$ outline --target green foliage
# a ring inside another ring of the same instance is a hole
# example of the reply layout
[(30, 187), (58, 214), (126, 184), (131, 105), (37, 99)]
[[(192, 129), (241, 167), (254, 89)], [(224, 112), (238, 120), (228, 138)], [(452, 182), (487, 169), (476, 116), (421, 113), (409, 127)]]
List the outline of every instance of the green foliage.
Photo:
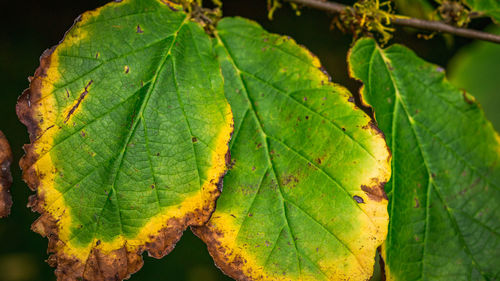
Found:
[(407, 48), (397, 45), (382, 50), (372, 39), (361, 39), (352, 49), (349, 60), (353, 76), (364, 82), (362, 97), (375, 110), (375, 117), (393, 154), (392, 167), (393, 175), (386, 188), (389, 199), (389, 213), (390, 219), (388, 236), (382, 251), (386, 264), (386, 273), (389, 280), (493, 280), (500, 275), (500, 239), (498, 233), (500, 225), (500, 209), (498, 203), (500, 199), (500, 138), (486, 119), (473, 97), (457, 89), (445, 80), (444, 70), (419, 58)]
[[(372, 275), (375, 252), (380, 245), (388, 280), (494, 280), (500, 277), (500, 207), (500, 138), (473, 97), (451, 85), (445, 78), (444, 70), (423, 60), (399, 44), (383, 50), (373, 39), (361, 38), (349, 52), (350, 75), (364, 83), (359, 99), (373, 108), (375, 121), (357, 107), (353, 94), (333, 82), (314, 55), (291, 38), (269, 33), (256, 23), (242, 18), (221, 18), (221, 0), (211, 0), (217, 9), (202, 8), (202, 0), (118, 0), (80, 17), (58, 46), (44, 53), (28, 88), (18, 100), (17, 115), (28, 128), (31, 141), (21, 162), (24, 179), (36, 193), (28, 204), (42, 215), (31, 228), (49, 239), (50, 262), (60, 280), (121, 280), (140, 269), (144, 250), (157, 259), (169, 253), (188, 226), (205, 242), (212, 257), (224, 273), (238, 280), (367, 280)], [(498, 91), (498, 47), (486, 43), (458, 56), (451, 79), (460, 86), (484, 96)], [(360, 0), (340, 14), (337, 25), (357, 36), (376, 36), (384, 45), (392, 36), (391, 20), (395, 17), (389, 2)], [(438, 13), (452, 25), (467, 25), (470, 11), (457, 2), (439, 1), (441, 10), (432, 12), (430, 1), (413, 2), (398, 0), (401, 11), (412, 11), (426, 18)], [(482, 11), (498, 19), (498, 1), (465, 0), (473, 11)], [(282, 2), (278, 0), (268, 0), (269, 18)], [(0, 181), (0, 202), (7, 185)], [(494, 103), (486, 99), (487, 115)]]
[(491, 17), (498, 23), (500, 23), (500, 1), (496, 0), (464, 0), (466, 4), (468, 4), (474, 12), (475, 11), (482, 12)]
[[(225, 92), (234, 114), (235, 130), (231, 143), (232, 167), (224, 179), (224, 193), (218, 201), (216, 211), (207, 225), (195, 231), (206, 243), (217, 264), (227, 274), (239, 280), (345, 280), (366, 280), (371, 276), (376, 249), (384, 239), (388, 221), (383, 186), (390, 176), (389, 165), (390, 157), (383, 138), (367, 115), (355, 107), (352, 96), (343, 88), (330, 82), (316, 58), (289, 38), (268, 33), (255, 23), (241, 18), (227, 18), (219, 22), (214, 40), (225, 82)], [(232, 260), (243, 260), (239, 265)]]

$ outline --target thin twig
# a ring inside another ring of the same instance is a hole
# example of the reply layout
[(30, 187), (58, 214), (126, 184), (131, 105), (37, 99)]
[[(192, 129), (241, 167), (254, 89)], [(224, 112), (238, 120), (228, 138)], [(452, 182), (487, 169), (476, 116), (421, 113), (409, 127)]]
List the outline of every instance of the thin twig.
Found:
[[(414, 18), (410, 18), (403, 16), (395, 15), (392, 19), (392, 23), (398, 25), (433, 31), (438, 32), (443, 32), (465, 37), (492, 42), (500, 44), (500, 36), (493, 34), (471, 29), (464, 28), (460, 28), (437, 21), (433, 21)], [(319, 0), (284, 0), (286, 1), (329, 12), (334, 13), (340, 13), (345, 10), (348, 6), (339, 3), (331, 2), (327, 2)]]

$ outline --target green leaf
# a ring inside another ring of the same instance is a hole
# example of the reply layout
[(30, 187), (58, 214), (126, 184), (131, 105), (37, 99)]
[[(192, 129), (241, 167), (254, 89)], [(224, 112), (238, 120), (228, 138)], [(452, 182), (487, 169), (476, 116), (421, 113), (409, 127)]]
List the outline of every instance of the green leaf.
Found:
[[(497, 131), (500, 130), (500, 97), (499, 92), (500, 86), (500, 82), (498, 70), (500, 63), (500, 45), (483, 41), (477, 41), (461, 50), (453, 57), (448, 66), (448, 76), (451, 82), (458, 87), (466, 90), (475, 96), (483, 108), (486, 116), (493, 124)], [(488, 30), (488, 32), (500, 34), (500, 28)]]
[(220, 193), (218, 186), (226, 169), (225, 158), (232, 129), (232, 115), (223, 91), (223, 81), (210, 38), (199, 24), (190, 20), (180, 7), (164, 0), (132, 0), (113, 2), (97, 10), (85, 13), (78, 19), (60, 44), (44, 54), (27, 91), (20, 97), (17, 110), (19, 118), (29, 129), (31, 142), (21, 163), (26, 181), (36, 193), (29, 204), (42, 215), (31, 228), (49, 238), (50, 265), (57, 266), (56, 274), (59, 279), (112, 280), (126, 278), (142, 266), (142, 252), (147, 250), (153, 257), (161, 257), (171, 251), (187, 226), (205, 224), (215, 207), (215, 201)]
[(389, 199), (389, 213), (390, 219), (388, 237), (382, 248), (382, 253), (385, 260), (387, 280), (496, 280), (500, 275), (500, 209), (498, 203), (500, 199), (500, 140), (473, 97), (453, 87), (445, 78), (444, 70), (421, 59), (405, 47), (397, 45), (382, 50), (372, 39), (361, 39), (354, 46), (349, 57), (352, 76), (363, 81), (362, 96), (373, 109), (379, 126), (385, 134), (393, 155), (391, 181), (385, 186)]
[(465, 0), (465, 4), (466, 2), (472, 10), (475, 11), (482, 12), (491, 17), (498, 23), (500, 23), (500, 1), (496, 0)]
[(385, 238), (388, 220), (383, 186), (390, 176), (390, 157), (383, 136), (373, 124), (369, 117), (354, 105), (352, 96), (343, 88), (330, 82), (316, 57), (287, 37), (269, 34), (254, 22), (238, 18), (226, 18), (219, 22), (214, 42), (225, 81), (225, 92), (233, 110), (235, 121), (235, 132), (231, 141), (232, 167), (224, 179), (224, 191), (218, 201), (216, 210), (206, 227), (194, 228), (195, 233), (205, 241), (218, 266), (228, 275), (239, 280), (366, 280), (372, 275), (375, 251)]
[(8, 142), (5, 136), (1, 130), (0, 132), (0, 218), (8, 216), (10, 213), (10, 209), (12, 205), (12, 200), (10, 192), (10, 187), (12, 183), (12, 178), (10, 170), (10, 166), (12, 162), (12, 153)]

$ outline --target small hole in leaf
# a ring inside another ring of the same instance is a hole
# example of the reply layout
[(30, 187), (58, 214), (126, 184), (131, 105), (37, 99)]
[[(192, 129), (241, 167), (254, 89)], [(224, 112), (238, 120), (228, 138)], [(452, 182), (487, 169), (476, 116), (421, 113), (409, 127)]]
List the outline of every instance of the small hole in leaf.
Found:
[(353, 199), (358, 203), (365, 203), (362, 197), (356, 195), (352, 197), (354, 198)]

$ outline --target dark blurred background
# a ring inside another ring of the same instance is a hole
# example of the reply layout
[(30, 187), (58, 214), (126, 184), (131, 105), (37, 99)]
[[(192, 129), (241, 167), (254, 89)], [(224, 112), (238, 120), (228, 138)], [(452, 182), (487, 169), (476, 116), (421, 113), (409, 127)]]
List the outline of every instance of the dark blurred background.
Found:
[[(31, 192), (21, 178), (21, 171), (16, 163), (23, 154), (22, 145), (29, 142), (25, 127), (18, 121), (15, 112), (16, 99), (28, 85), (27, 77), (31, 75), (39, 64), (38, 58), (44, 50), (58, 43), (78, 15), (88, 10), (96, 8), (108, 2), (103, 0), (46, 1), (32, 0), (17, 1), (1, 0), (0, 7), (2, 12), (0, 27), (0, 129), (5, 133), (11, 144), (15, 160), (12, 167), (14, 182), (12, 189), (14, 203), (10, 217), (0, 220), (0, 281), (55, 280), (53, 270), (44, 262), (46, 258), (47, 240), (29, 230), (31, 224), (38, 216), (25, 207)], [(419, 39), (414, 31), (406, 29), (398, 29), (391, 43), (401, 43), (411, 48), (420, 56), (429, 61), (444, 67), (450, 66), (452, 72), (451, 79), (477, 97), (480, 103), (484, 103), (487, 116), (495, 121), (496, 129), (500, 128), (500, 94), (496, 94), (500, 86), (500, 45), (476, 42), (468, 39), (437, 36), (429, 40)], [(317, 54), (334, 81), (349, 88), (353, 93), (357, 93), (360, 85), (348, 77), (346, 61), (346, 55), (353, 38), (336, 30), (330, 31), (332, 16), (325, 13), (304, 8), (300, 17), (296, 16), (295, 12), (286, 5), (276, 12), (272, 21), (267, 19), (266, 0), (224, 0), (224, 16), (241, 16), (254, 19), (271, 32), (290, 35), (300, 44), (307, 46), (313, 53)], [(210, 281), (231, 279), (223, 275), (214, 265), (203, 243), (187, 230), (174, 251), (166, 257), (160, 260), (145, 257), (145, 265), (142, 270), (132, 276), (131, 280), (181, 280), (192, 281), (199, 280)], [(486, 29), (492, 22), (487, 19), (479, 19), (471, 26), (480, 29)], [(353, 1), (338, 1), (348, 4)]]

